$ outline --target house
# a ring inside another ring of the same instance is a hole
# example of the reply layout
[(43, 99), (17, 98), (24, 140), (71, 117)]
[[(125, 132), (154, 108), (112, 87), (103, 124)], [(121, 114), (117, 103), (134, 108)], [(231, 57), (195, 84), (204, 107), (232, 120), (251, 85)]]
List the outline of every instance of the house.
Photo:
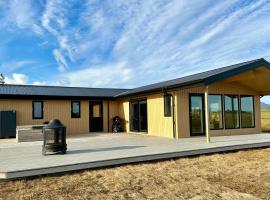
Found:
[(270, 63), (263, 59), (258, 59), (189, 76), (132, 89), (87, 88), (46, 86), (18, 85), (0, 85), (0, 110), (16, 110), (16, 125), (42, 124), (53, 118), (58, 118), (66, 125), (68, 134), (91, 134), (91, 132), (111, 132), (112, 120), (113, 116), (121, 116), (125, 132), (137, 132), (150, 135), (171, 138), (182, 138), (206, 135), (216, 136), (261, 133), (260, 110), (260, 97), (270, 94)]

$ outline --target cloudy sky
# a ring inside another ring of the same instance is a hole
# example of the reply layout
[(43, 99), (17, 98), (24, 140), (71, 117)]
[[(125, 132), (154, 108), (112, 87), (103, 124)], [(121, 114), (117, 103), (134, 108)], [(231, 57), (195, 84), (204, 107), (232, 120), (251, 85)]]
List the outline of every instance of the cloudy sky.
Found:
[(129, 88), (178, 77), (244, 61), (263, 57), (270, 61), (270, 0), (258, 0), (254, 1), (244, 0), (172, 0), (168, 1), (160, 0), (105, 0), (101, 1), (90, 0), (0, 0), (0, 70), (6, 77), (6, 83), (59, 85), (74, 86), (109, 87), (122, 87)]

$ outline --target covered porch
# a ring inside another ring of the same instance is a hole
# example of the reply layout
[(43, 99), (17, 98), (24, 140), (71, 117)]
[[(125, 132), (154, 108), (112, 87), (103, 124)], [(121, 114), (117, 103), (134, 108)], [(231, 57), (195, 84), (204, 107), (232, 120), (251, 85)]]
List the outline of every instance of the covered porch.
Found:
[(0, 155), (1, 159), (0, 164), (0, 179), (9, 179), (32, 176), (57, 173), (101, 167), (156, 160), (176, 158), (190, 156), (213, 153), (232, 151), (253, 148), (270, 147), (270, 133), (248, 135), (228, 136), (223, 136), (211, 138), (211, 143), (205, 143), (205, 137), (188, 138), (177, 140), (138, 134), (132, 134), (124, 133), (122, 134), (96, 134), (88, 137), (82, 136), (78, 137), (68, 138), (67, 143), (68, 147), (67, 154), (61, 155), (42, 156), (41, 151), (41, 142), (34, 142), (16, 143), (12, 140), (6, 141), (0, 141)]
[[(263, 96), (270, 95), (270, 68), (265, 66), (252, 66), (242, 70), (238, 69), (229, 71), (223, 74), (218, 74), (217, 76), (213, 76), (204, 81), (204, 103), (205, 113), (204, 111), (206, 141), (210, 144), (212, 136), (216, 136), (221, 133), (221, 135), (226, 131), (233, 131), (237, 134), (257, 133), (261, 133), (261, 111), (260, 100)], [(218, 124), (216, 129), (213, 129), (213, 120), (211, 116), (211, 110), (213, 113), (213, 108), (211, 108), (211, 102), (215, 101), (219, 101), (218, 98), (220, 98), (220, 117), (222, 122)], [(225, 115), (229, 108), (232, 114), (235, 112), (236, 116), (235, 122), (230, 122), (235, 124), (228, 126), (227, 122), (228, 116)], [(216, 100), (211, 100), (210, 97), (216, 97)], [(235, 108), (235, 104), (237, 104)]]

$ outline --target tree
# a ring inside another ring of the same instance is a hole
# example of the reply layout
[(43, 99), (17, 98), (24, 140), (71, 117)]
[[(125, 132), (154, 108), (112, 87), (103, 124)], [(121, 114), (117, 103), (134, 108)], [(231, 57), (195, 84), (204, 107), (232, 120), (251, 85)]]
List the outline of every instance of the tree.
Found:
[(1, 72), (0, 77), (0, 84), (5, 84), (5, 78), (3, 74)]

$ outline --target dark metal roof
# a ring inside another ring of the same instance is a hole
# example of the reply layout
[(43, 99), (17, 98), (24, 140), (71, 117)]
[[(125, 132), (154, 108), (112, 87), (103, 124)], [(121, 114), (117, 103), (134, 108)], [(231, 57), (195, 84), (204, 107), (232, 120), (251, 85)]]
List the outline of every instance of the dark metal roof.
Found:
[(67, 99), (102, 99), (124, 97), (133, 96), (166, 90), (192, 85), (200, 83), (207, 85), (219, 81), (223, 80), (227, 78), (262, 66), (270, 68), (270, 63), (265, 60), (264, 58), (259, 59), (237, 64), (204, 72), (184, 77), (162, 82), (132, 89), (131, 90), (127, 89), (101, 88), (72, 87), (52, 86), (45, 86), (23, 85), (10, 85), (8, 84), (0, 85), (0, 98), (36, 98)]
[(254, 60), (246, 62), (228, 66), (208, 71), (188, 76), (171, 80), (140, 87), (124, 92), (120, 94), (116, 95), (116, 97), (122, 97), (133, 96), (143, 94), (165, 90), (187, 86), (195, 84), (201, 83), (205, 85), (208, 85), (215, 82), (220, 81), (232, 76), (260, 67), (264, 66), (270, 68), (270, 63), (265, 60), (266, 59), (261, 58), (261, 59)]
[(0, 85), (0, 98), (3, 97), (18, 97), (41, 98), (60, 98), (65, 99), (69, 98), (71, 99), (106, 98), (112, 98), (118, 94), (119, 94), (129, 90), (125, 89), (103, 88), (94, 88), (76, 87), (72, 87), (50, 86), (46, 86), (24, 85), (16, 85), (2, 84), (4, 85)]

